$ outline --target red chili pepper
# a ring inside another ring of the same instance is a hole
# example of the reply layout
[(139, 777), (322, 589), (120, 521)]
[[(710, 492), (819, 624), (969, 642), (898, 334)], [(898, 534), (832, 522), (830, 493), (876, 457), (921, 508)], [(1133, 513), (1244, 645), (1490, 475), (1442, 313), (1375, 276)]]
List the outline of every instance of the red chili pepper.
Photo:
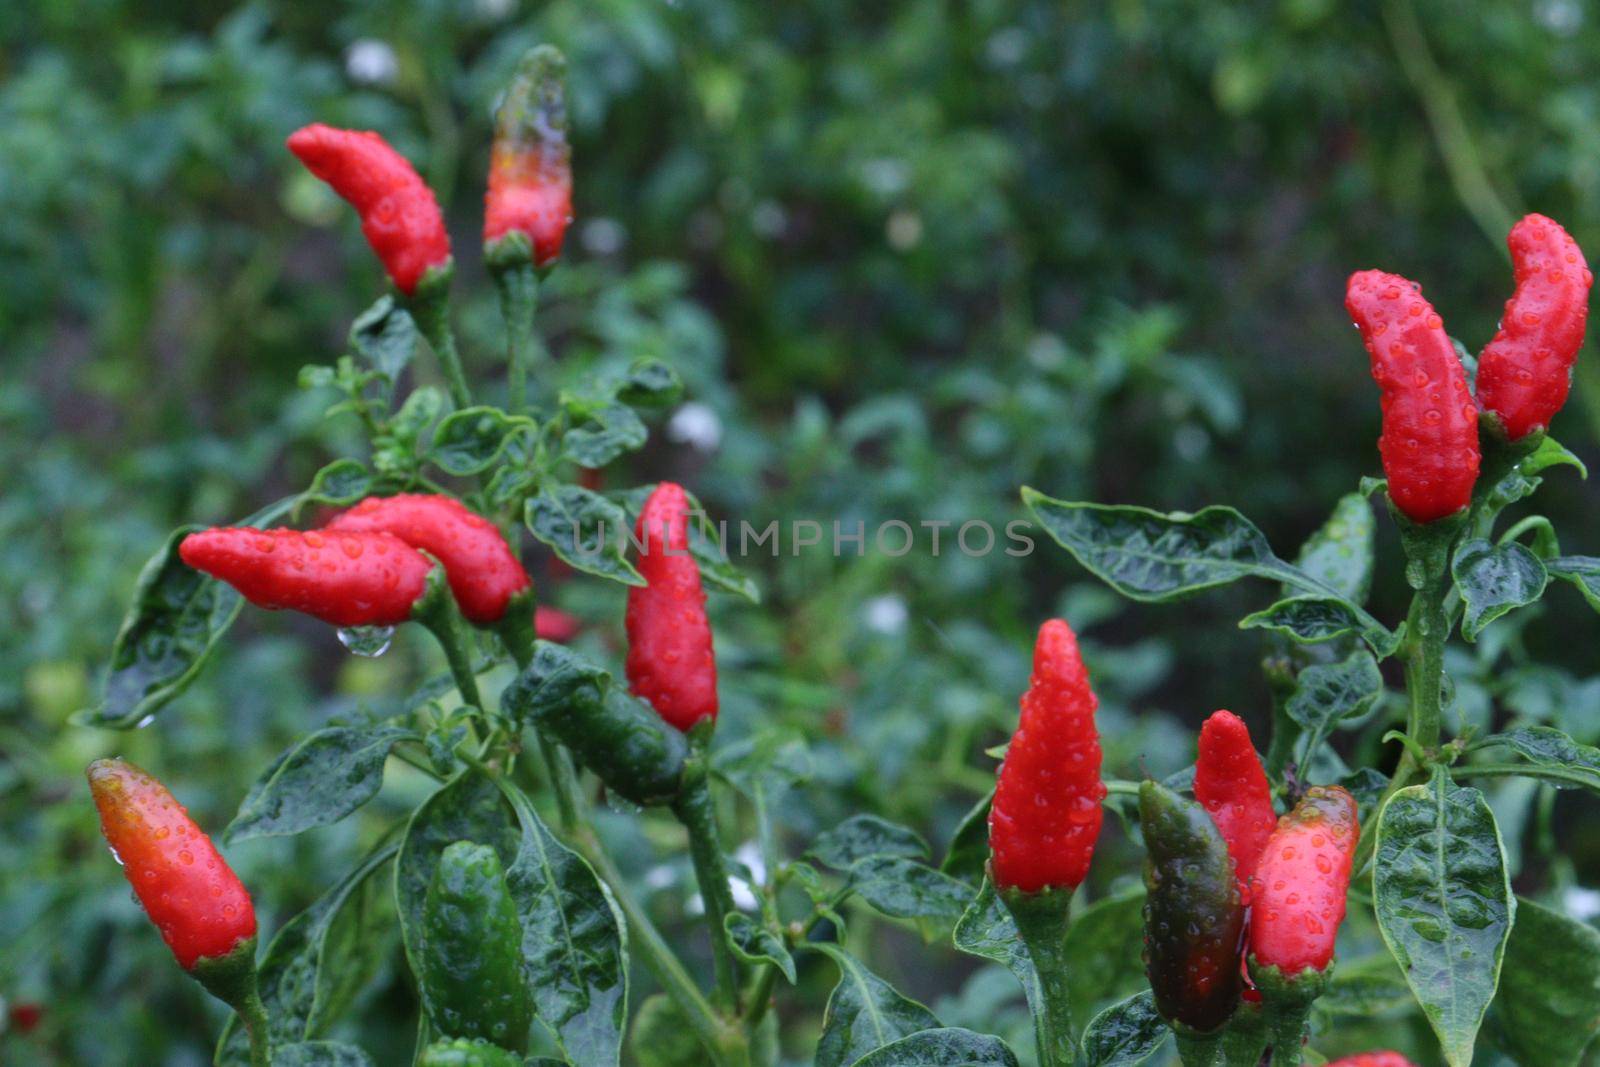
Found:
[(715, 719), (718, 709), (717, 680), (712, 634), (704, 608), (705, 598), (698, 566), (688, 551), (688, 503), (684, 489), (673, 483), (662, 481), (646, 500), (637, 522), (636, 539), (642, 547), (637, 568), (649, 585), (629, 587), (625, 624), (629, 645), (625, 668), (633, 693), (651, 704), (665, 720), (685, 733), (703, 718)]
[(361, 219), (363, 232), (397, 288), (409, 297), (429, 270), (446, 268), (451, 262), (450, 243), (435, 196), (408, 161), (375, 132), (336, 129), (317, 122), (294, 132), (287, 140), (288, 147), (314, 175), (328, 184), (355, 208)]
[(1382, 391), (1383, 428), (1379, 443), (1389, 493), (1399, 510), (1415, 522), (1427, 523), (1459, 511), (1469, 503), (1480, 465), (1476, 407), (1467, 388), (1464, 371), (1440, 320), (1415, 283), (1397, 275), (1372, 270), (1355, 273), (1349, 278), (1345, 306), (1360, 331), (1371, 359), (1372, 373)]
[(1348, 792), (1337, 786), (1312, 786), (1292, 812), (1283, 818), (1268, 842), (1257, 867), (1251, 916), (1250, 945), (1255, 964), (1274, 967), (1290, 978), (1308, 969), (1321, 973), (1332, 959), (1337, 931), (1344, 917), (1351, 866), (1359, 835), (1356, 803)]
[(297, 610), (339, 627), (394, 625), (410, 620), (413, 608), (426, 590), (426, 579), (434, 564), (398, 538), (386, 533), (326, 533), (285, 529), (215, 528), (186, 536), (178, 549), (183, 562), (234, 586), (246, 599), (263, 608)]
[(199, 960), (226, 956), (256, 933), (256, 918), (249, 893), (209, 840), (162, 784), (146, 772), (120, 759), (100, 759), (89, 765), (87, 774), (105, 837), (138, 898), (183, 969), (191, 971)]
[(1048, 888), (1073, 889), (1085, 879), (1101, 827), (1106, 789), (1100, 777), (1102, 754), (1094, 716), (1098, 704), (1079, 652), (1076, 637), (1065, 621), (1055, 618), (1042, 624), (1036, 642), (1031, 684), (1021, 699), (1020, 721), (1001, 766), (989, 821), (990, 871), (996, 885), (1032, 893)]
[(535, 265), (546, 266), (559, 256), (566, 231), (572, 220), (572, 184), (563, 81), (565, 62), (557, 50), (544, 45), (531, 51), (508, 88), (497, 114), (485, 206), (484, 242), (488, 246), (509, 233), (524, 233), (531, 242)]
[(1412, 1062), (1400, 1053), (1391, 1051), (1373, 1051), (1354, 1055), (1330, 1062), (1326, 1067), (1417, 1067)]
[(331, 533), (388, 533), (440, 560), (464, 617), (478, 625), (488, 625), (501, 620), (512, 597), (532, 586), (531, 579), (497, 527), (449, 496), (404, 493), (390, 497), (369, 497), (330, 521), (323, 529)]
[(563, 643), (568, 642), (577, 635), (581, 627), (580, 620), (566, 612), (541, 605), (536, 608), (535, 617), (535, 632), (539, 639)]
[(28, 1033), (35, 1029), (42, 1020), (44, 1010), (42, 1005), (30, 1002), (22, 1002), (11, 1005), (8, 1010), (8, 1018), (10, 1027), (21, 1033)]
[(1558, 223), (1542, 215), (1530, 214), (1514, 225), (1507, 238), (1517, 287), (1505, 307), (1498, 331), (1481, 353), (1476, 383), (1480, 404), (1499, 418), (1508, 438), (1515, 440), (1536, 429), (1545, 429), (1567, 400), (1573, 367), (1585, 335), (1588, 296), (1593, 277), (1576, 242)]
[(1206, 720), (1200, 733), (1193, 793), (1218, 827), (1233, 860), (1242, 898), (1249, 902), (1249, 887), (1260, 855), (1277, 824), (1268, 781), (1244, 721), (1229, 711), (1219, 710)]

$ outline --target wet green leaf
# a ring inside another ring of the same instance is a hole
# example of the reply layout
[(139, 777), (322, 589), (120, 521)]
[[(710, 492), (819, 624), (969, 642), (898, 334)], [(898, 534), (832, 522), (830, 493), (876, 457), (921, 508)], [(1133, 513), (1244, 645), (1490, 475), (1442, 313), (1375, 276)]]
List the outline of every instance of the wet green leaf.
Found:
[(1018, 1062), (1009, 1048), (998, 1038), (959, 1028), (935, 1028), (921, 1031), (879, 1048), (857, 1060), (854, 1067), (1017, 1067)]
[(837, 870), (847, 870), (860, 860), (874, 856), (897, 856), (923, 859), (929, 854), (928, 844), (914, 830), (869, 813), (853, 815), (832, 829), (818, 835), (807, 851), (808, 855)]
[(532, 432), (534, 424), (529, 418), (509, 416), (497, 408), (479, 406), (456, 411), (445, 417), (435, 430), (429, 451), (429, 459), (446, 472), (458, 476), (470, 476), (484, 471), (497, 460), (511, 439), (519, 432)]
[(794, 961), (781, 936), (759, 921), (739, 912), (731, 912), (725, 918), (724, 926), (726, 935), (737, 956), (750, 964), (771, 963), (778, 967), (790, 984), (794, 984), (797, 979)]
[(1517, 899), (1516, 920), (1505, 953), (1498, 993), (1492, 1005), (1489, 1024), (1497, 1041), (1517, 1063), (1526, 1067), (1576, 1067), (1600, 1027), (1600, 931), (1527, 899)]
[(950, 845), (940, 866), (941, 871), (975, 886), (983, 880), (990, 853), (988, 841), (988, 820), (993, 798), (992, 789), (963, 816), (954, 833)]
[(1337, 663), (1311, 665), (1297, 675), (1295, 689), (1285, 704), (1286, 714), (1304, 730), (1298, 752), (1299, 763), (1308, 764), (1320, 745), (1340, 722), (1365, 716), (1384, 692), (1382, 675), (1373, 656), (1364, 650), (1359, 650)]
[(850, 868), (849, 884), (856, 894), (883, 914), (900, 919), (929, 919), (953, 923), (961, 916), (971, 897), (970, 886), (921, 863), (903, 856), (875, 855), (861, 860)]
[(1487, 801), (1479, 790), (1454, 785), (1444, 768), (1436, 768), (1430, 782), (1401, 789), (1388, 800), (1378, 818), (1373, 887), (1379, 929), (1440, 1041), (1450, 1067), (1466, 1067), (1471, 1062), (1476, 1035), (1495, 992), (1515, 910), (1498, 829)]
[(1081, 1028), (1096, 1011), (1148, 985), (1140, 950), (1144, 934), (1143, 905), (1146, 896), (1142, 888), (1136, 888), (1095, 902), (1075, 916), (1067, 932), (1064, 953), (1071, 965), (1066, 976), (1076, 1023)]
[(603, 496), (574, 485), (546, 487), (526, 503), (525, 523), (534, 537), (550, 547), (560, 559), (579, 570), (628, 585), (644, 586), (645, 580), (625, 557), (629, 527), (624, 509)]
[(1340, 498), (1329, 518), (1303, 545), (1296, 559), (1298, 568), (1356, 604), (1364, 604), (1370, 591), (1374, 562), (1375, 516), (1365, 494), (1352, 493)]
[(1516, 542), (1494, 545), (1482, 538), (1464, 542), (1456, 551), (1452, 565), (1452, 575), (1465, 605), (1462, 622), (1462, 636), (1471, 641), (1491, 622), (1510, 611), (1537, 601), (1548, 583), (1546, 564), (1528, 548)]
[(926, 1007), (904, 996), (865, 967), (862, 963), (840, 946), (824, 942), (813, 942), (804, 946), (829, 956), (839, 968), (839, 981), (830, 995), (825, 1009), (822, 1032), (817, 1044), (814, 1062), (815, 1067), (856, 1067), (863, 1056), (916, 1032), (938, 1027), (940, 1022)]
[(1299, 643), (1319, 643), (1349, 634), (1359, 635), (1380, 658), (1388, 658), (1400, 644), (1398, 635), (1373, 621), (1348, 601), (1324, 596), (1297, 596), (1281, 600), (1267, 608), (1246, 616), (1239, 624), (1241, 629), (1262, 628), (1282, 633)]
[(1088, 1067), (1134, 1067), (1145, 1062), (1159, 1050), (1168, 1037), (1169, 1027), (1156, 1011), (1153, 994), (1146, 989), (1098, 1013), (1088, 1024), (1083, 1035), (1082, 1052)]
[(402, 740), (422, 740), (409, 729), (380, 723), (326, 728), (309, 734), (284, 753), (250, 789), (224, 835), (229, 842), (258, 837), (288, 835), (336, 822), (373, 798), (381, 788), (385, 763), (392, 745)]

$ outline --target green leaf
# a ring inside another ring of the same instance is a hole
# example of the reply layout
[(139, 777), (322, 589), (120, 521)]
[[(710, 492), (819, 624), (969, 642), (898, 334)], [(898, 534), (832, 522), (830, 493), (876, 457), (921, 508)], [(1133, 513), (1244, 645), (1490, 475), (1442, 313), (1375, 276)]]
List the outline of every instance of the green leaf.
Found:
[(1096, 1011), (1149, 985), (1139, 950), (1144, 934), (1143, 905), (1146, 896), (1141, 887), (1094, 902), (1074, 918), (1065, 938), (1064, 954), (1070, 965), (1066, 979), (1077, 1026), (1081, 1028)]
[[(373, 977), (389, 951), (385, 930), (392, 930), (392, 917), (378, 905), (384, 885), (373, 876), (394, 859), (399, 847), (391, 843), (378, 849), (310, 906), (283, 925), (269, 945), (257, 968), (260, 993), (268, 1011), (270, 1036), (275, 1045), (293, 1044), (317, 1036), (336, 1020), (365, 983)], [(228, 1021), (218, 1048), (218, 1064), (227, 1067), (248, 1064), (248, 1041), (235, 1016)]]
[(1587, 1046), (1600, 1030), (1600, 931), (1527, 899), (1518, 898), (1515, 924), (1506, 949), (1498, 993), (1491, 1008), (1490, 1025), (1498, 1042), (1516, 1063), (1528, 1067), (1577, 1067)]
[(1001, 900), (992, 882), (987, 878), (955, 926), (953, 936), (955, 946), (963, 952), (1004, 965), (1020, 982), (1030, 1007), (1043, 1004), (1039, 977), (1012, 916)]
[(579, 570), (628, 585), (642, 586), (647, 583), (625, 556), (628, 526), (624, 509), (602, 496), (574, 484), (546, 488), (527, 502), (525, 516), (526, 525), (534, 537), (550, 547), (560, 559)]
[(1302, 766), (1309, 764), (1320, 746), (1338, 723), (1365, 715), (1383, 694), (1384, 689), (1382, 676), (1372, 655), (1364, 650), (1358, 650), (1338, 663), (1313, 665), (1302, 670), (1296, 678), (1296, 686), (1285, 705), (1286, 714), (1304, 730), (1298, 760)]
[(594, 468), (604, 467), (621, 454), (641, 448), (647, 440), (648, 430), (633, 409), (622, 403), (606, 403), (598, 405), (567, 406), (574, 425), (562, 436), (562, 456), (582, 466)]
[(623, 403), (636, 408), (662, 408), (677, 403), (683, 393), (683, 383), (676, 371), (660, 360), (644, 356), (630, 366), (624, 379), (617, 387), (616, 398)]
[(1276, 580), (1304, 593), (1247, 618), (1241, 626), (1265, 626), (1283, 631), (1303, 641), (1325, 640), (1341, 633), (1359, 632), (1381, 658), (1391, 654), (1399, 639), (1341, 593), (1275, 556), (1261, 531), (1234, 508), (1213, 505), (1195, 513), (1160, 513), (1147, 508), (1058, 501), (1025, 487), (1022, 498), (1052, 538), (1090, 571), (1124, 596), (1140, 601), (1168, 601), (1249, 577)]
[(738, 957), (749, 964), (772, 963), (778, 967), (790, 984), (797, 982), (795, 963), (781, 936), (762, 923), (741, 912), (731, 912), (725, 917), (724, 926), (729, 943)]
[(1233, 508), (1213, 505), (1195, 513), (1161, 513), (1141, 507), (1057, 501), (1026, 487), (1022, 491), (1023, 500), (1044, 527), (1047, 533), (1090, 571), (1124, 596), (1140, 601), (1171, 600), (1252, 576), (1282, 579), (1284, 569), (1293, 570), (1276, 557), (1258, 528)]
[(1082, 1053), (1088, 1067), (1134, 1067), (1145, 1062), (1158, 1051), (1168, 1035), (1168, 1026), (1155, 1009), (1153, 993), (1147, 989), (1101, 1011), (1085, 1028), (1082, 1045)]
[(1600, 557), (1580, 556), (1559, 557), (1545, 561), (1545, 567), (1549, 575), (1572, 584), (1580, 591), (1592, 609), (1600, 612)]
[(1456, 551), (1452, 565), (1452, 575), (1465, 605), (1462, 623), (1462, 636), (1471, 642), (1491, 622), (1510, 611), (1537, 601), (1543, 593), (1548, 581), (1546, 565), (1528, 548), (1515, 541), (1496, 545), (1482, 539), (1473, 539), (1462, 544)]
[(830, 995), (825, 1009), (822, 1032), (816, 1048), (814, 1067), (851, 1067), (867, 1054), (916, 1032), (940, 1026), (939, 1021), (926, 1007), (904, 996), (870, 971), (857, 959), (840, 946), (824, 942), (810, 942), (805, 947), (828, 955), (839, 968), (840, 979)]
[(524, 417), (512, 417), (497, 408), (481, 406), (456, 411), (445, 417), (435, 429), (428, 456), (434, 464), (452, 475), (467, 476), (480, 473), (494, 463), (517, 433), (534, 430), (534, 422)]
[(1340, 499), (1329, 518), (1303, 545), (1295, 562), (1300, 569), (1355, 604), (1364, 604), (1369, 594), (1374, 564), (1375, 516), (1365, 494), (1351, 492)]
[(854, 1067), (1017, 1067), (1018, 1062), (1009, 1048), (999, 1038), (959, 1028), (937, 1028), (918, 1032), (879, 1048), (855, 1061)]
[(874, 856), (897, 856), (921, 859), (928, 855), (929, 848), (925, 840), (915, 831), (872, 814), (856, 814), (834, 828), (819, 835), (812, 843), (806, 854), (837, 870), (847, 870), (860, 860)]
[(506, 872), (507, 883), (517, 901), (523, 932), (522, 949), (540, 1018), (555, 1030), (558, 1041), (571, 1062), (601, 1066), (618, 1064), (627, 1020), (628, 967), (625, 920), (610, 892), (583, 858), (557, 841), (522, 792), (513, 789), (508, 793), (522, 828), (516, 857)]
[(424, 430), (435, 421), (448, 405), (444, 393), (432, 386), (421, 386), (412, 391), (389, 423), (390, 432), (394, 439), (408, 447), (413, 445)]
[(1566, 465), (1576, 468), (1583, 479), (1588, 479), (1588, 473), (1585, 463), (1577, 456), (1547, 434), (1534, 451), (1520, 461), (1518, 468), (1524, 475), (1533, 475), (1555, 466)]
[(231, 843), (257, 837), (288, 835), (337, 822), (375, 796), (381, 787), (384, 767), (391, 747), (400, 740), (422, 740), (409, 729), (384, 724), (325, 728), (306, 736), (279, 758), (250, 789), (223, 836)]
[(390, 392), (414, 357), (419, 343), (420, 334), (409, 312), (398, 305), (392, 296), (387, 295), (382, 297), (353, 321), (348, 338), (350, 348), (366, 367), (381, 374), (388, 382)]
[[(700, 522), (691, 520), (689, 527), (689, 549), (698, 566), (705, 582), (716, 588), (757, 604), (761, 602), (760, 591), (754, 580), (735, 566), (723, 550), (719, 534), (709, 522)], [(691, 496), (691, 507), (701, 515), (705, 514), (701, 505)]]
[(864, 900), (883, 914), (900, 919), (929, 919), (953, 922), (960, 918), (972, 894), (968, 885), (905, 856), (875, 855), (861, 860), (849, 869), (849, 887)]
[(316, 474), (310, 486), (301, 496), (295, 505), (297, 510), (305, 504), (311, 503), (341, 506), (352, 504), (372, 493), (375, 483), (373, 476), (362, 464), (352, 459), (339, 459), (325, 466)]
[(1268, 608), (1245, 617), (1239, 624), (1241, 629), (1262, 628), (1283, 633), (1299, 643), (1319, 643), (1352, 633), (1358, 634), (1379, 657), (1386, 658), (1395, 651), (1399, 643), (1398, 635), (1373, 621), (1347, 601), (1324, 596), (1297, 596), (1279, 601)]
[[(143, 567), (133, 593), (133, 601), (113, 644), (101, 704), (71, 717), (79, 725), (118, 729), (140, 726), (192, 685), (244, 602), (233, 588), (188, 566), (178, 556), (178, 544), (199, 526), (182, 526), (169, 535), (159, 551)], [(264, 526), (289, 513), (297, 498), (289, 495), (234, 524), (240, 526)]]
[(371, 1067), (373, 1061), (362, 1048), (345, 1043), (326, 1041), (312, 1041), (274, 1047), (272, 1051), (272, 1067)]
[(1365, 1022), (1414, 1010), (1415, 1002), (1403, 975), (1392, 957), (1385, 954), (1376, 954), (1349, 962), (1341, 960), (1333, 970), (1324, 992), (1316, 1001), (1315, 1011), (1330, 1019), (1351, 1019)]
[(73, 717), (77, 723), (96, 727), (124, 729), (138, 726), (189, 688), (236, 617), (243, 599), (229, 586), (187, 566), (178, 556), (178, 544), (199, 526), (183, 526), (173, 532), (158, 553), (147, 562), (138, 579), (133, 602), (116, 636), (100, 705)]
[(1498, 829), (1487, 801), (1479, 790), (1455, 785), (1441, 766), (1429, 782), (1396, 791), (1378, 815), (1373, 886), (1377, 919), (1383, 937), (1439, 1039), (1450, 1067), (1469, 1067), (1476, 1036), (1495, 991), (1515, 909)]
[(1549, 772), (1551, 777), (1538, 776), (1558, 787), (1577, 786), (1600, 792), (1600, 749), (1579, 743), (1560, 730), (1548, 726), (1524, 725), (1482, 738), (1472, 745), (1474, 749), (1499, 745), (1509, 747), (1538, 767)]
[(965, 814), (954, 832), (950, 845), (940, 866), (941, 871), (975, 886), (982, 882), (990, 852), (988, 841), (988, 821), (994, 793), (992, 789)]

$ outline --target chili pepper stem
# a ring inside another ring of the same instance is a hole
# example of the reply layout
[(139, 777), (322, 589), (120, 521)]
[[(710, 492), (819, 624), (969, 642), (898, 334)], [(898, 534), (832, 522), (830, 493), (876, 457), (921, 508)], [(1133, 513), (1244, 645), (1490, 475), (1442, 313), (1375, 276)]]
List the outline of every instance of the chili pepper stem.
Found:
[(1001, 897), (1016, 924), (1020, 938), (1027, 949), (1039, 980), (1041, 1001), (1037, 1031), (1038, 1053), (1041, 1067), (1072, 1067), (1075, 1058), (1070, 991), (1067, 979), (1070, 967), (1064, 951), (1070, 912), (1071, 888), (1050, 888), (1031, 893), (1014, 890), (1002, 890)]
[[(543, 731), (536, 729), (535, 734), (541, 757), (547, 769), (561, 827), (570, 838), (578, 829), (581, 803), (577, 772), (566, 749), (553, 739), (546, 737)], [(512, 598), (500, 623), (496, 628), (519, 671), (526, 669), (532, 661), (536, 637), (535, 624), (536, 598), (532, 587)]]
[(249, 1038), (249, 1067), (269, 1067), (270, 1058), (268, 1017), (259, 993), (255, 960), (257, 940), (253, 936), (241, 942), (224, 956), (200, 958), (189, 973), (211, 994), (234, 1009)]
[[(1407, 617), (1401, 653), (1408, 704), (1406, 735), (1412, 743), (1402, 754), (1376, 810), (1380, 810), (1389, 797), (1408, 785), (1422, 768), (1411, 748), (1430, 750), (1439, 745), (1442, 714), (1443, 656), (1451, 624), (1446, 602), (1451, 586), (1449, 559), (1464, 517), (1455, 517), (1423, 526), (1413, 524), (1396, 513), (1408, 559), (1407, 578), (1415, 590)], [(1376, 836), (1366, 834), (1359, 843), (1352, 870), (1361, 871), (1371, 854)]]
[[(539, 277), (532, 261), (531, 247), (524, 233), (509, 233), (493, 245), (487, 256), (507, 332), (507, 364), (509, 407), (513, 413), (520, 413), (526, 407), (528, 367), (541, 352), (536, 340), (535, 327), (539, 295)], [(520, 242), (519, 252), (503, 252), (497, 246)]]
[(1202, 1033), (1181, 1023), (1174, 1023), (1172, 1027), (1181, 1064), (1185, 1067), (1220, 1067), (1223, 1035), (1222, 1029), (1208, 1033)]
[(1320, 971), (1308, 967), (1294, 974), (1286, 974), (1276, 966), (1262, 965), (1253, 954), (1249, 960), (1250, 976), (1262, 993), (1262, 1015), (1271, 1044), (1273, 1067), (1300, 1067), (1309, 1016), (1313, 1004), (1326, 988), (1333, 964)]
[(443, 650), (453, 679), (463, 701), (482, 712), (484, 707), (467, 649), (467, 639), (442, 567), (436, 565), (428, 578), (428, 588), (413, 608), (413, 619), (420, 623), (434, 635)]
[(459, 410), (471, 406), (471, 394), (463, 371), (450, 320), (449, 285), (453, 269), (448, 263), (442, 267), (430, 270), (418, 284), (413, 294), (406, 299), (407, 307), (438, 358), (454, 403)]
[(738, 1013), (738, 967), (728, 943), (724, 924), (727, 916), (735, 911), (710, 788), (707, 747), (715, 720), (701, 720), (690, 733), (690, 755), (684, 771), (682, 792), (671, 808), (687, 831), (691, 857), (704, 905), (711, 941), (716, 989), (716, 1000), (720, 1009), (730, 1014)]

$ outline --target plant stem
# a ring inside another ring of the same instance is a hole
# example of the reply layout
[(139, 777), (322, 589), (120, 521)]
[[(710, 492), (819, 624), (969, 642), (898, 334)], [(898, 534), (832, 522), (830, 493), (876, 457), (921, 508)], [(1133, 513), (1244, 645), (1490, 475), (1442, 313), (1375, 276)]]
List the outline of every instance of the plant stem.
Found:
[(1064, 950), (1069, 919), (1071, 890), (1050, 888), (1034, 893), (1005, 891), (1001, 898), (1015, 921), (1020, 938), (1027, 949), (1039, 980), (1041, 1004), (1033, 1005), (1040, 1067), (1072, 1067), (1075, 1057), (1070, 992), (1067, 980), (1069, 965)]
[[(417, 617), (434, 635), (444, 652), (450, 672), (463, 701), (482, 712), (483, 704), (466, 645), (466, 640), (459, 617), (447, 588), (440, 581), (439, 587), (445, 590), (440, 596), (437, 588), (429, 591), (419, 605)], [(443, 570), (435, 567), (435, 575)]]
[(508, 349), (507, 358), (509, 409), (515, 415), (526, 408), (528, 368), (538, 350), (535, 344), (535, 325), (539, 291), (537, 271), (530, 260), (520, 259), (502, 266), (491, 265), (491, 273), (498, 292), (501, 311), (506, 326)]
[(265, 1007), (254, 984), (236, 1008), (239, 1018), (245, 1029), (249, 1043), (250, 1067), (270, 1067), (269, 1024)]
[(631, 946), (685, 1017), (717, 1067), (741, 1067), (748, 1063), (748, 1051), (742, 1033), (724, 1023), (716, 1014), (647, 914), (627, 890), (625, 880), (590, 829), (583, 827), (574, 841), (612, 891), (627, 920)]
[(437, 355), (454, 403), (458, 410), (471, 406), (470, 390), (464, 375), (449, 316), (449, 275), (447, 271), (436, 277), (425, 277), (418, 285), (416, 292), (408, 301), (408, 307), (419, 328)]
[[(1388, 798), (1409, 784), (1421, 767), (1412, 749), (1430, 750), (1438, 747), (1441, 728), (1444, 648), (1450, 628), (1450, 618), (1444, 604), (1451, 585), (1448, 566), (1450, 540), (1442, 543), (1442, 551), (1420, 552), (1411, 562), (1424, 570), (1422, 583), (1414, 594), (1407, 619), (1405, 640), (1402, 649), (1408, 704), (1406, 733), (1411, 743), (1402, 754), (1376, 810), (1380, 811)], [(1360, 872), (1371, 855), (1376, 835), (1364, 834), (1355, 853), (1353, 870)]]
[[(535, 729), (536, 738), (555, 798), (560, 825), (569, 836), (575, 833), (579, 825), (581, 797), (576, 770), (567, 751), (556, 742), (546, 737), (543, 732)], [(520, 595), (508, 606), (506, 620), (499, 628), (499, 632), (519, 671), (526, 669), (532, 661), (535, 641), (534, 626), (535, 606), (531, 588), (526, 596)]]
[(691, 734), (691, 754), (685, 768), (683, 792), (671, 808), (688, 833), (691, 857), (702, 898), (711, 941), (716, 987), (716, 998), (720, 1008), (733, 1015), (738, 1012), (738, 970), (725, 930), (725, 918), (735, 911), (710, 788), (705, 748), (709, 729), (700, 729)]

